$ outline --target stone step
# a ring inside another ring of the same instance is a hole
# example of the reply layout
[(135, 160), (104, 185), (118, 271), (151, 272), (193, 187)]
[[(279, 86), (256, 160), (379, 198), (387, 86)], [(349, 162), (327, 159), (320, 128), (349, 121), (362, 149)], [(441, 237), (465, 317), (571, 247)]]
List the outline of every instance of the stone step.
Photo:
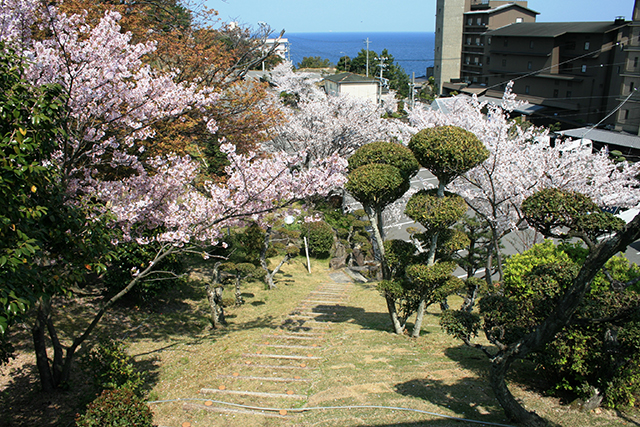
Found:
[(248, 364), (244, 363), (234, 363), (233, 366), (242, 366), (247, 368), (266, 369), (294, 370), (297, 369), (309, 369), (306, 365), (304, 367), (299, 365), (272, 365), (253, 363)]
[(228, 378), (240, 380), (251, 380), (260, 381), (283, 382), (308, 382), (311, 380), (302, 378), (298, 376), (292, 378), (274, 377), (247, 376), (240, 375), (236, 375), (232, 374), (233, 375), (219, 375), (218, 378)]
[(280, 415), (279, 413), (248, 409), (243, 409), (238, 407), (218, 406), (214, 406), (213, 402), (208, 406), (206, 401), (205, 404), (185, 403), (183, 405), (183, 410), (187, 411), (202, 410), (211, 412), (222, 413), (242, 414), (251, 415), (258, 415), (262, 417), (273, 418), (287, 418), (286, 415)]
[(321, 348), (317, 345), (310, 346), (294, 345), (272, 344), (266, 343), (262, 343), (257, 346), (274, 348), (289, 349), (302, 349), (311, 350), (317, 349)]
[(287, 360), (319, 360), (322, 358), (310, 355), (305, 356), (295, 355), (284, 355), (272, 354), (250, 353), (246, 353), (241, 356), (246, 357), (254, 357), (267, 358)]
[(294, 399), (303, 400), (307, 398), (307, 396), (296, 394), (292, 392), (282, 393), (269, 393), (250, 391), (233, 390), (225, 389), (224, 390), (216, 389), (202, 388), (200, 391), (201, 394), (212, 394), (235, 395), (250, 396), (254, 397), (275, 398)]

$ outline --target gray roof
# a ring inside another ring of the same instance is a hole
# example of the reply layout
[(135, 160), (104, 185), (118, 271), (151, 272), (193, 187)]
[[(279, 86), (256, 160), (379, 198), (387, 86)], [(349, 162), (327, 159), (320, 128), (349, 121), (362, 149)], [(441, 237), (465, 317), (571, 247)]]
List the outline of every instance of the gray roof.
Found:
[(526, 23), (515, 23), (493, 30), (487, 32), (486, 36), (511, 36), (534, 37), (557, 37), (564, 34), (571, 33), (605, 33), (626, 24), (616, 24), (612, 22), (556, 22), (550, 23), (534, 22)]
[(359, 75), (353, 73), (346, 72), (327, 76), (326, 75), (325, 79), (336, 83), (372, 83), (377, 82), (377, 79), (372, 78)]
[(535, 14), (540, 14), (540, 13), (529, 8), (515, 3), (511, 3), (507, 4), (504, 4), (494, 8), (490, 9), (473, 11), (465, 12), (464, 15), (481, 14), (490, 14), (498, 12), (508, 8), (515, 7), (531, 12)]
[(574, 138), (584, 138), (605, 144), (615, 145), (629, 148), (640, 149), (640, 136), (618, 132), (599, 129), (592, 129), (585, 127), (562, 131), (558, 133)]

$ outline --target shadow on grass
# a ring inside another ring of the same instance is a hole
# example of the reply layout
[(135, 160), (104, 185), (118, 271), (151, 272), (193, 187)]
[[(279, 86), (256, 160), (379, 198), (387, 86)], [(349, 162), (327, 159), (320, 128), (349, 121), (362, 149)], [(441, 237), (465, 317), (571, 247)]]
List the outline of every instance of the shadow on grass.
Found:
[(494, 398), (489, 386), (484, 380), (477, 378), (462, 378), (454, 382), (447, 380), (428, 378), (412, 380), (395, 385), (395, 391), (404, 396), (419, 398), (441, 407), (451, 409), (457, 413), (472, 417), (473, 419), (491, 422), (496, 422), (497, 417), (505, 418), (502, 409)]

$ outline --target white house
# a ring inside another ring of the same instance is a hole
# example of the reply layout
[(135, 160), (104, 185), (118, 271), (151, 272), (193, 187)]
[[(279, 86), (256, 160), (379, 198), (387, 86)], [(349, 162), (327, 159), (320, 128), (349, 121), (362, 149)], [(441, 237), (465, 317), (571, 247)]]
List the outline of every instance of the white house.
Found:
[(376, 103), (378, 98), (379, 84), (379, 80), (369, 77), (367, 77), (352, 73), (346, 72), (325, 77), (323, 81), (326, 93), (329, 95), (346, 94), (361, 98), (369, 99)]

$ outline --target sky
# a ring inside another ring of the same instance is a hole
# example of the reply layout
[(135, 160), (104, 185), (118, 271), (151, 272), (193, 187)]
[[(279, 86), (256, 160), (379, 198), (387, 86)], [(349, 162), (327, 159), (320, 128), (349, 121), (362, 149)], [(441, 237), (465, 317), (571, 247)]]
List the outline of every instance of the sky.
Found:
[[(433, 32), (435, 27), (435, 0), (276, 0), (207, 0), (207, 6), (218, 11), (221, 19), (226, 22), (236, 21), (241, 24), (256, 27), (261, 22), (268, 23), (276, 32), (285, 29), (288, 33), (311, 32)], [(613, 21), (616, 16), (624, 16), (630, 21), (635, 0), (529, 0), (528, 7), (540, 13), (537, 22), (596, 21)]]

